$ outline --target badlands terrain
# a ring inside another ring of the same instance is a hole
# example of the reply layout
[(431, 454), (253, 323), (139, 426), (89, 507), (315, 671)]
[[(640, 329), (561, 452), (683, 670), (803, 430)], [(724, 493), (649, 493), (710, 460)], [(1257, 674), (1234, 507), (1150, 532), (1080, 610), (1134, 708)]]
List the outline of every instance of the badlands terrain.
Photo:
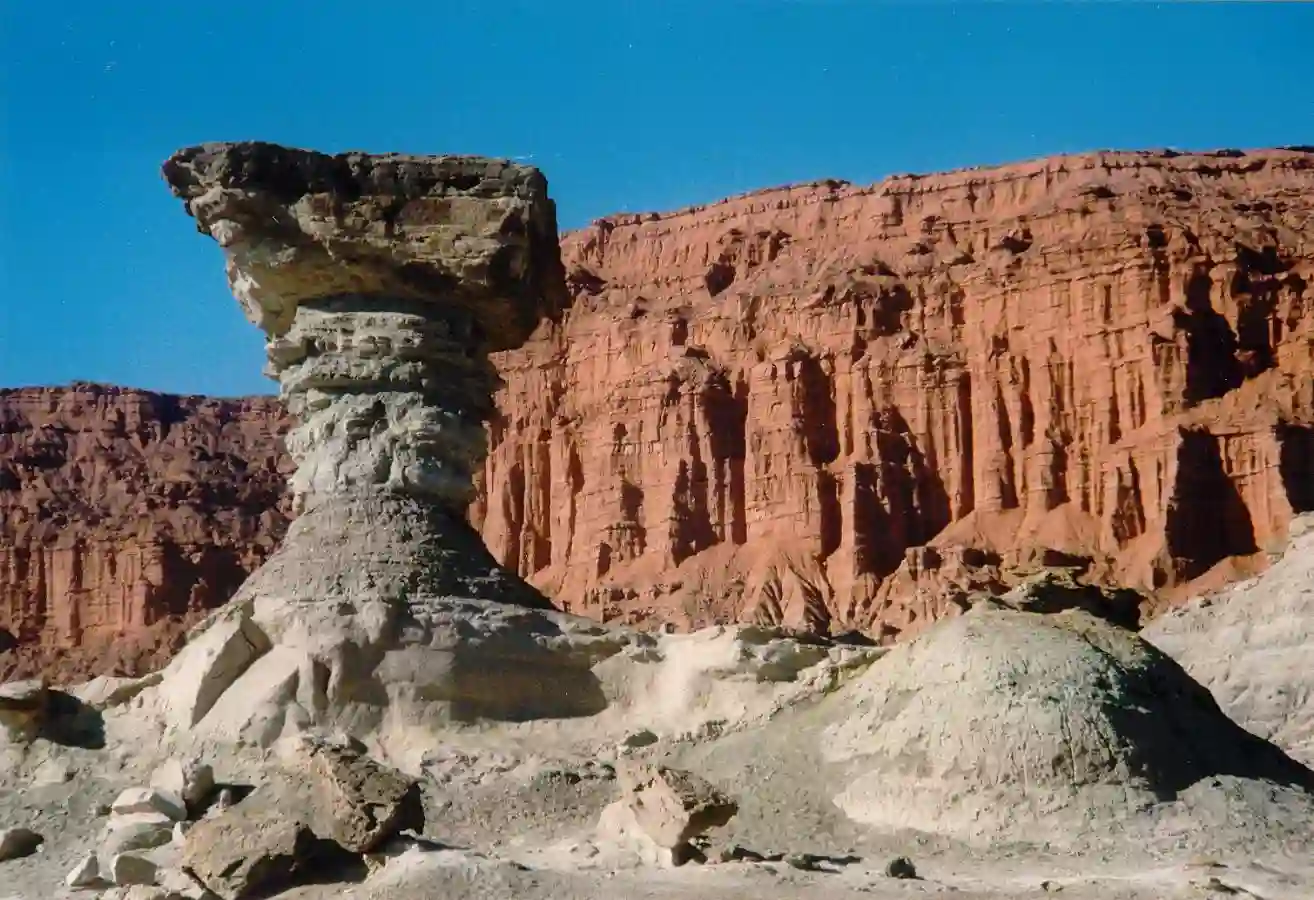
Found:
[(0, 399), (0, 499), (5, 511), (0, 591), (7, 684), (0, 685), (0, 897), (31, 898), (848, 898), (852, 897), (1307, 898), (1314, 896), (1314, 728), (1307, 674), (1314, 620), (1314, 315), (1308, 307), (1314, 154), (1300, 149), (1207, 154), (1103, 153), (856, 187), (833, 182), (769, 191), (675, 214), (617, 217), (560, 238), (545, 178), (532, 168), (477, 157), (337, 156), (248, 142), (187, 148), (164, 163), (164, 178), (198, 229), (221, 246), (233, 295), (264, 334), (281, 401), (166, 397), (93, 385), (8, 391)]

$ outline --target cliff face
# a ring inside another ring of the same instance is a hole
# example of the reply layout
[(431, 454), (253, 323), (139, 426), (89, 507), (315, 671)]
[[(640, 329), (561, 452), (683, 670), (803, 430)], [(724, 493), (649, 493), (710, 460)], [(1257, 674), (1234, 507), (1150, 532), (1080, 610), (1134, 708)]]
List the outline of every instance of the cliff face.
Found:
[(40, 670), (62, 677), (139, 671), (160, 662), (177, 647), (184, 626), (199, 613), (222, 603), (280, 540), (287, 520), (280, 503), (287, 475), (281, 443), (285, 415), (273, 399), (224, 400), (172, 396), (86, 384), (62, 388), (0, 389), (0, 629), (0, 640), (18, 646), (0, 655), (0, 678)]
[(494, 553), (574, 611), (609, 618), (697, 623), (752, 618), (834, 630), (876, 626), (899, 630), (955, 611), (972, 588), (998, 586), (1039, 565), (1062, 565), (1171, 598), (1173, 591), (1260, 565), (1292, 515), (1314, 503), (1314, 151), (1278, 150), (1240, 154), (1100, 153), (925, 177), (895, 177), (870, 187), (828, 182), (771, 190), (671, 214), (608, 217), (562, 241), (574, 305), (563, 323), (497, 360), (504, 380), (481, 497), (471, 512)]

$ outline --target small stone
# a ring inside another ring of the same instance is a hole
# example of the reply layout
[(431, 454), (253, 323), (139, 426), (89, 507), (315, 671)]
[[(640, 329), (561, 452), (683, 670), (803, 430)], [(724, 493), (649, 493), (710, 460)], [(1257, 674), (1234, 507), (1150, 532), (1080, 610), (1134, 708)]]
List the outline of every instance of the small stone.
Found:
[(0, 832), (0, 861), (6, 861), (26, 857), (35, 853), (43, 842), (44, 838), (36, 832), (29, 829), (20, 827), (7, 829)]
[(915, 867), (911, 860), (906, 857), (897, 857), (886, 864), (884, 872), (887, 877), (899, 879), (914, 879), (918, 878), (917, 872)]
[(118, 886), (133, 885), (154, 885), (158, 869), (155, 863), (146, 858), (129, 853), (121, 853), (112, 858), (109, 869), (109, 880)]
[(219, 791), (214, 803), (207, 812), (206, 816), (210, 817), (221, 813), (234, 805), (236, 801), (234, 794), (230, 788), (225, 787)]
[(67, 876), (65, 880), (66, 885), (73, 888), (86, 888), (94, 886), (100, 882), (100, 872), (98, 859), (95, 853), (87, 853)]
[(106, 823), (100, 849), (102, 854), (107, 857), (132, 850), (146, 850), (169, 843), (172, 838), (172, 821), (167, 817), (157, 813), (145, 813), (122, 816), (114, 816)]
[(176, 822), (172, 831), (172, 841), (176, 844), (182, 844), (185, 840), (186, 835), (193, 823), (187, 822)]
[(163, 815), (174, 821), (182, 821), (188, 818), (186, 803), (178, 793), (154, 788), (132, 788), (122, 792), (111, 805), (112, 812), (121, 815), (144, 814), (154, 813)]
[(193, 812), (200, 810), (216, 786), (212, 767), (193, 758), (173, 758), (157, 768), (152, 775), (150, 783), (151, 787), (171, 796), (181, 797), (187, 808)]

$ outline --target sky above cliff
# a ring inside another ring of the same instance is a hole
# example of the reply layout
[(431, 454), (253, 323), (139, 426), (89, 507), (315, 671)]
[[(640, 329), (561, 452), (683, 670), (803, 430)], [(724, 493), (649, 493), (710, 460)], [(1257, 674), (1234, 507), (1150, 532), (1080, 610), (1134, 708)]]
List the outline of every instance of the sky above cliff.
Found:
[(331, 151), (469, 152), (524, 159), (546, 170), (564, 231), (611, 212), (673, 208), (759, 187), (831, 176), (866, 183), (895, 172), (924, 172), (1098, 148), (1212, 148), (1314, 143), (1314, 4), (974, 3), (813, 0), (580, 0), (351, 3), (338, 0), (200, 3), (0, 3), (0, 387), (93, 380), (182, 392), (241, 394), (274, 389), (260, 374), (264, 346), (227, 291), (219, 248), (197, 232), (158, 175), (160, 161), (178, 147), (210, 140), (261, 139)]

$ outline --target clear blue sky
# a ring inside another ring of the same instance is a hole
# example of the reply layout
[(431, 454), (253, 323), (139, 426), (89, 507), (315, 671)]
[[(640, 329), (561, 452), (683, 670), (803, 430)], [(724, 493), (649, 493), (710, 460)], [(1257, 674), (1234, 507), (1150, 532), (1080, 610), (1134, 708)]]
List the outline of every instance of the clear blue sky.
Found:
[(1259, 146), (1314, 142), (1314, 4), (981, 3), (773, 0), (425, 0), (285, 0), (206, 2), (0, 0), (0, 386), (95, 380), (175, 391), (232, 394), (270, 391), (260, 373), (263, 342), (226, 291), (219, 249), (193, 227), (158, 175), (159, 163), (176, 148), (204, 141), (256, 138), (332, 151), (464, 152), (531, 157), (549, 176), (564, 230), (613, 211), (669, 208), (780, 183), (832, 176), (866, 183), (893, 172), (926, 171), (1098, 148)]

